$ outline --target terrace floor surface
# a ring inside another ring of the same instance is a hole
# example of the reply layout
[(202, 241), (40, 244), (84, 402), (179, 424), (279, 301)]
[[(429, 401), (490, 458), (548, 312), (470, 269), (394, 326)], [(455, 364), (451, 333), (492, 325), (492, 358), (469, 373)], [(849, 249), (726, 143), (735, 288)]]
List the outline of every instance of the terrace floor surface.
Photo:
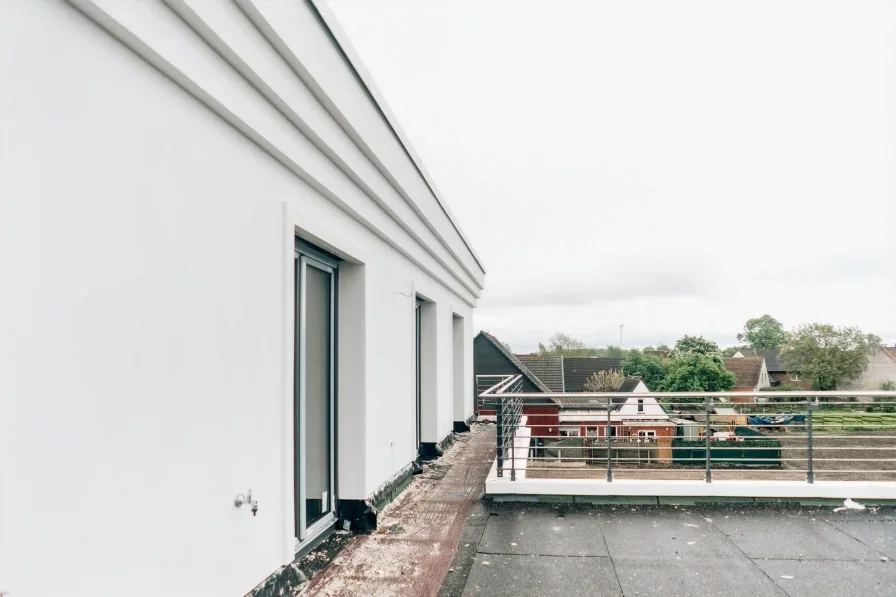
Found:
[(775, 503), (677, 506), (656, 506), (478, 502), (462, 536), (452, 570), (442, 587), (440, 597), (598, 596), (679, 597), (690, 596), (761, 597), (896, 596), (896, 510), (888, 507), (833, 512), (833, 507), (801, 507)]

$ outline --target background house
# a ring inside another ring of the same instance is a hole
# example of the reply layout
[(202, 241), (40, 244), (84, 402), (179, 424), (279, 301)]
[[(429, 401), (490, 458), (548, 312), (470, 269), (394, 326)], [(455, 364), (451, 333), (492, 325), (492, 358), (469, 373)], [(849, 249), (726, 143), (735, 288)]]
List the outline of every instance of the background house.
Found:
[[(723, 359), (724, 367), (735, 374), (736, 378), (735, 386), (731, 391), (738, 392), (755, 392), (771, 386), (769, 377), (764, 357), (728, 357)], [(753, 397), (733, 398), (731, 402), (754, 402)]]
[[(546, 385), (525, 365), (513, 354), (506, 347), (499, 339), (481, 330), (473, 340), (473, 369), (477, 380), (480, 376), (509, 375), (521, 375), (521, 393), (549, 393), (554, 391)], [(542, 398), (522, 398), (522, 412), (527, 418), (527, 426), (531, 428), (533, 436), (543, 435), (555, 437), (558, 433), (558, 420), (559, 410), (555, 400), (546, 396)], [(484, 417), (491, 417), (497, 414), (494, 406), (486, 401), (482, 404), (477, 397), (476, 408), (477, 414)], [(492, 385), (492, 379), (485, 384)], [(478, 392), (484, 388), (478, 388)]]
[[(585, 392), (585, 382), (595, 373), (602, 371), (622, 371), (622, 359), (610, 357), (578, 357), (535, 355), (514, 355), (522, 363), (546, 385), (556, 392)], [(619, 391), (632, 391), (628, 389)], [(629, 379), (625, 382), (631, 383)]]
[(622, 358), (600, 357), (563, 357), (563, 372), (565, 392), (575, 392), (586, 391), (585, 386), (586, 381), (595, 373), (602, 371), (622, 371)]
[(546, 355), (516, 355), (519, 360), (523, 364), (547, 386), (554, 392), (565, 392), (565, 380), (563, 370), (563, 363), (564, 357), (560, 356)]
[(761, 356), (765, 360), (771, 386), (774, 387), (782, 385), (788, 385), (807, 390), (811, 389), (811, 383), (800, 376), (799, 372), (787, 370), (780, 358), (781, 349), (770, 349), (757, 351), (757, 356)]
[(851, 390), (878, 390), (882, 382), (889, 381), (896, 382), (896, 355), (892, 354), (883, 346), (876, 346), (869, 358), (868, 365), (866, 369), (858, 379), (850, 381), (844, 381), (838, 385), (838, 389)]
[[(588, 434), (604, 437), (607, 424), (612, 425), (613, 433), (621, 436), (636, 435), (642, 430), (644, 436), (674, 436), (674, 425), (641, 379), (636, 377), (626, 377), (618, 392), (633, 393), (631, 398), (610, 400), (611, 417), (607, 418), (607, 400), (599, 397), (580, 397), (573, 395), (523, 399), (523, 414), (528, 417), (527, 426), (532, 428), (532, 437), (584, 436)], [(596, 371), (621, 370), (621, 358), (582, 358), (512, 354), (499, 339), (483, 331), (474, 338), (474, 371), (476, 375), (522, 375), (522, 391), (529, 393), (584, 393), (584, 381)], [(490, 416), (496, 412), (487, 406), (478, 409), (479, 415)], [(550, 387), (534, 371), (546, 377), (554, 387)]]
[(607, 417), (607, 400), (602, 398), (578, 397), (572, 394), (558, 399), (560, 411), (561, 434), (604, 437), (608, 425), (612, 426), (612, 435), (623, 437), (630, 436), (673, 437), (675, 425), (661, 405), (649, 392), (648, 388), (639, 377), (627, 377), (618, 391), (633, 394), (625, 399), (613, 398), (610, 405), (611, 411)]
[(491, 375), (522, 375), (522, 392), (526, 393), (555, 391), (550, 388), (540, 379), (515, 355), (498, 339), (485, 331), (481, 331), (474, 337), (473, 346), (474, 376)]
[[(626, 399), (619, 409), (620, 415), (666, 415), (665, 411), (653, 396), (633, 396)], [(638, 377), (627, 376), (617, 392), (628, 392), (634, 394), (649, 394), (649, 389), (642, 379)]]

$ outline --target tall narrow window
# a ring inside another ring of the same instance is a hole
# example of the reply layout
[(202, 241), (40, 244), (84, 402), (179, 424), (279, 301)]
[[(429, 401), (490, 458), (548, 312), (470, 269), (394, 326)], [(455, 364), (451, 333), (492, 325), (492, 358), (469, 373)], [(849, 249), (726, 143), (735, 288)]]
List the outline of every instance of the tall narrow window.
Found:
[(637, 402), (637, 412), (639, 413), (643, 413), (644, 411), (644, 399), (638, 399)]
[(415, 367), (416, 396), (415, 400), (416, 424), (416, 445), (419, 453), (422, 442), (422, 396), (423, 392), (422, 379), (422, 315), (423, 301), (418, 298), (415, 303)]
[(455, 431), (464, 431), (468, 429), (465, 421), (467, 414), (465, 407), (465, 398), (466, 390), (469, 386), (464, 375), (464, 362), (466, 345), (464, 335), (464, 318), (453, 313), (452, 318), (452, 404)]
[(295, 505), (296, 537), (301, 541), (323, 531), (333, 519), (335, 508), (334, 481), (334, 344), (335, 322), (335, 273), (338, 262), (329, 256), (312, 248), (297, 240), (295, 258), (295, 358), (294, 409)]

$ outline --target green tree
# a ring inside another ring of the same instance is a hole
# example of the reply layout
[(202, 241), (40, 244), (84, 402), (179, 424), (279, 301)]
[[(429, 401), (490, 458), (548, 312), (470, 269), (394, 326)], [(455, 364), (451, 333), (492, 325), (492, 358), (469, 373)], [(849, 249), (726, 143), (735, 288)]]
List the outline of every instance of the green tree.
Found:
[(624, 381), (625, 377), (619, 370), (609, 370), (607, 371), (601, 371), (593, 373), (586, 381), (584, 385), (585, 390), (591, 392), (614, 392), (618, 390)]
[[(662, 392), (697, 392), (728, 391), (733, 388), (736, 380), (734, 373), (726, 370), (720, 356), (703, 354), (698, 352), (679, 352), (666, 364), (665, 377), (655, 390)], [(704, 398), (676, 398), (672, 402), (693, 402), (702, 403)]]
[(625, 351), (620, 347), (612, 345), (608, 345), (606, 351), (606, 357), (623, 358), (625, 355)]
[(659, 351), (669, 351), (670, 349), (668, 345), (664, 343), (660, 343), (662, 344), (657, 345), (656, 350)]
[(781, 322), (777, 320), (769, 314), (765, 314), (760, 317), (749, 319), (745, 324), (742, 333), (737, 334), (737, 341), (746, 342), (748, 346), (754, 350), (762, 350), (779, 349), (787, 342), (787, 334)]
[(599, 351), (596, 349), (588, 347), (585, 343), (565, 333), (555, 333), (548, 341), (547, 348), (539, 342), (539, 352), (544, 355), (579, 357), (596, 356)]
[(866, 334), (856, 327), (838, 327), (826, 324), (813, 323), (798, 327), (788, 335), (788, 341), (782, 348), (780, 359), (788, 371), (796, 371), (810, 381), (813, 389), (822, 391), (835, 390), (841, 381), (858, 379), (867, 368), (869, 359), (874, 350), (879, 346), (880, 338), (872, 334)]
[(746, 345), (738, 345), (736, 346), (731, 346), (726, 348), (722, 350), (722, 357), (732, 357), (736, 352), (750, 349), (750, 347)]
[(652, 355), (648, 355), (641, 351), (632, 348), (627, 354), (622, 363), (623, 373), (627, 376), (637, 376), (641, 378), (650, 390), (655, 390), (663, 380), (665, 376), (665, 365), (660, 359)]
[(673, 357), (686, 353), (693, 353), (717, 357), (721, 358), (721, 350), (717, 344), (700, 336), (693, 336), (685, 335), (677, 341), (671, 355)]

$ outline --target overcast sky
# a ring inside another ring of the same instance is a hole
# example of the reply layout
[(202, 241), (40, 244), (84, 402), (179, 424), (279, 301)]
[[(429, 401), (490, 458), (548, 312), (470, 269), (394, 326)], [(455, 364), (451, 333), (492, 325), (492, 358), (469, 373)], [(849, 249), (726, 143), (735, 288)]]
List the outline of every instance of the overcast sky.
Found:
[(474, 322), (521, 352), (533, 350), (555, 331), (564, 331), (596, 346), (619, 343), (619, 325), (623, 322), (625, 347), (674, 341), (683, 334), (700, 334), (729, 346), (746, 319), (770, 312), (788, 327), (815, 321), (858, 326), (896, 343), (896, 2), (861, 0), (794, 2), (686, 2), (467, 0), (330, 0), (331, 7), (475, 247), (487, 270), (486, 287)]

